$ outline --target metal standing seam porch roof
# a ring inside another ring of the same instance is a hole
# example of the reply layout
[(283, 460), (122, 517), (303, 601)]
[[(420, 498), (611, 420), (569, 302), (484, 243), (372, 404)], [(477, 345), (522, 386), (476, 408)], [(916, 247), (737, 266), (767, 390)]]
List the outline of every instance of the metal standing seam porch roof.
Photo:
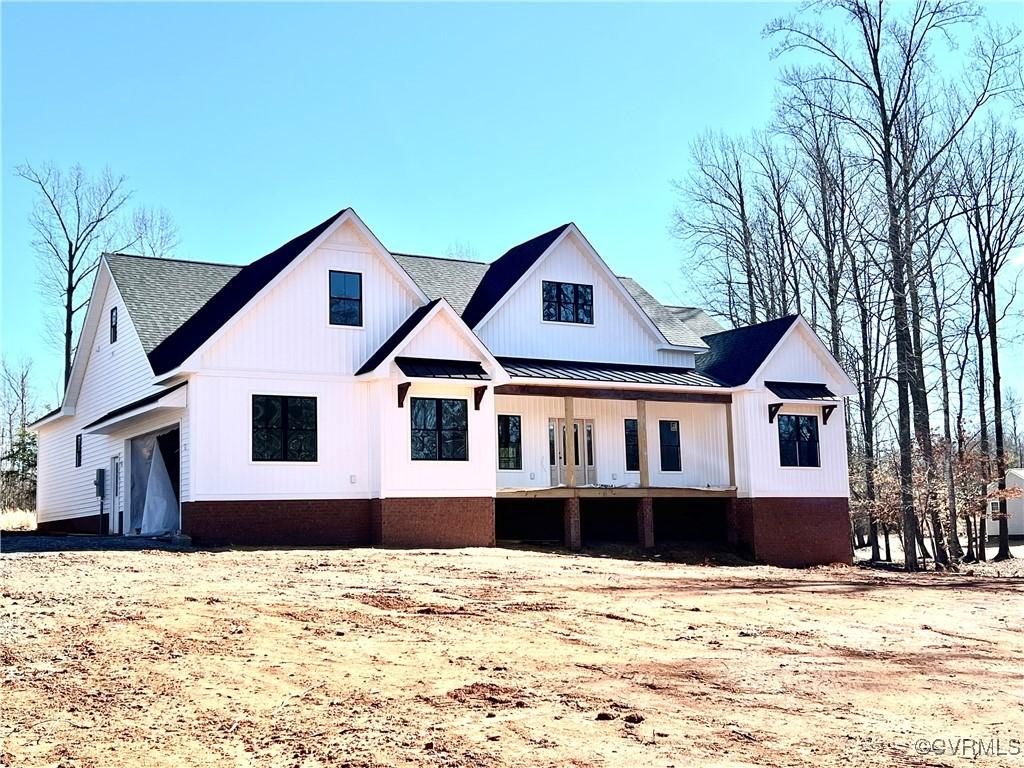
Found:
[(648, 384), (695, 387), (723, 388), (723, 384), (692, 368), (611, 363), (554, 360), (510, 357), (497, 357), (498, 362), (512, 378), (528, 378), (638, 384)]
[(485, 381), (490, 379), (480, 362), (474, 361), (426, 358), (407, 357), (397, 356), (394, 361), (404, 375), (414, 378), (435, 378)]

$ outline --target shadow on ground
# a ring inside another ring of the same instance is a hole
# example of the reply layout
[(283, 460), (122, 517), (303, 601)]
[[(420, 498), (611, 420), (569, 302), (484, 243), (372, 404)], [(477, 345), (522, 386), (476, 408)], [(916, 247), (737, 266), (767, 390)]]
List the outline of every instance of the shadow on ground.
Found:
[(1, 532), (0, 537), (0, 554), (96, 551), (135, 551), (148, 550), (181, 551), (183, 547), (172, 545), (169, 541), (143, 537), (108, 536), (72, 534), (64, 535), (40, 534), (33, 532)]

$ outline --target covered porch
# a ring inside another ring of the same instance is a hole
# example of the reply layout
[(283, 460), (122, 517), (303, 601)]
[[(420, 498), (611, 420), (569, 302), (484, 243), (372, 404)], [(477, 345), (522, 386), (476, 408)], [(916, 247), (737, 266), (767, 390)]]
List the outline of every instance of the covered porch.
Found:
[[(517, 367), (502, 359), (514, 380), (495, 389), (495, 403), (499, 426), (499, 464), (496, 495), (497, 539), (558, 542), (574, 550), (586, 544), (613, 541), (652, 548), (666, 536), (711, 536), (725, 544), (728, 539), (728, 517), (737, 493), (732, 421), (732, 394), (691, 370), (633, 366), (606, 366), (621, 383), (587, 381), (576, 377), (593, 373), (608, 378), (609, 372), (572, 371), (574, 380), (561, 382), (516, 380)], [(531, 364), (529, 371), (534, 376), (551, 371)]]

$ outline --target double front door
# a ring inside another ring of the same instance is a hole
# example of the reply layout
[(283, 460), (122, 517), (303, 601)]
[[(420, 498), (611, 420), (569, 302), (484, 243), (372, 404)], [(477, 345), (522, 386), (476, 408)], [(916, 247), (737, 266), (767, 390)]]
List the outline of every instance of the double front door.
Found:
[[(577, 486), (597, 483), (597, 476), (594, 458), (594, 425), (591, 419), (578, 419), (573, 422), (572, 437), (576, 457), (575, 470), (575, 481)], [(567, 485), (567, 469), (569, 457), (569, 445), (565, 419), (551, 418), (549, 422), (549, 460), (551, 485)]]

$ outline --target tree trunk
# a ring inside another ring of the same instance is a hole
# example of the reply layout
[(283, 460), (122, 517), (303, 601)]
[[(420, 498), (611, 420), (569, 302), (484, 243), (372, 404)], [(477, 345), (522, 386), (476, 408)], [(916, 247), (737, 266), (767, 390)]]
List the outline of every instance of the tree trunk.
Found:
[[(993, 413), (996, 467), (1000, 488), (1004, 488), (1007, 469), (1004, 439), (1000, 367), (997, 322), (996, 288), (994, 276), (990, 273), (985, 292), (986, 315), (991, 356), (991, 366), (993, 401)], [(994, 560), (999, 561), (1013, 558), (1009, 545), (1009, 534), (1005, 499), (1000, 499), (999, 503), (1000, 507), (998, 547)]]

